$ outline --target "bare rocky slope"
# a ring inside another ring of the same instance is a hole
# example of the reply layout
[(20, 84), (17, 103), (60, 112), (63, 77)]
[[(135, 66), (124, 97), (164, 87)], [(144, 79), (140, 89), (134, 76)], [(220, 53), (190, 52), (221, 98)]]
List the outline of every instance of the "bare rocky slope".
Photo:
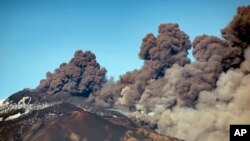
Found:
[(1, 107), (0, 112), (1, 121), (0, 122), (0, 141), (141, 141), (145, 140), (158, 141), (179, 141), (178, 139), (162, 135), (151, 130), (142, 127), (135, 123), (124, 115), (114, 111), (106, 109), (95, 107), (88, 104), (83, 105), (79, 104), (77, 106), (68, 102), (40, 103), (29, 103), (28, 96), (25, 100), (22, 98), (16, 103), (6, 103)]

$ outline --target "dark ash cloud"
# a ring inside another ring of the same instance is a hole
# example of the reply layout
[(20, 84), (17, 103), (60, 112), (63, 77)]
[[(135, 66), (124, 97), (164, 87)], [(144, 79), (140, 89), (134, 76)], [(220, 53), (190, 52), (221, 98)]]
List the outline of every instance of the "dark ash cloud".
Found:
[(50, 94), (60, 93), (62, 91), (68, 92), (73, 95), (77, 95), (86, 97), (90, 95), (91, 93), (95, 93), (100, 90), (103, 84), (105, 83), (106, 79), (105, 80), (106, 69), (101, 67), (100, 66), (96, 59), (95, 55), (89, 51), (84, 52), (80, 50), (79, 50), (77, 51), (76, 51), (74, 56), (70, 61), (69, 63), (62, 63), (58, 69), (55, 69), (54, 73), (48, 72), (46, 75), (46, 79), (42, 80), (37, 88), (39, 90), (44, 91)]

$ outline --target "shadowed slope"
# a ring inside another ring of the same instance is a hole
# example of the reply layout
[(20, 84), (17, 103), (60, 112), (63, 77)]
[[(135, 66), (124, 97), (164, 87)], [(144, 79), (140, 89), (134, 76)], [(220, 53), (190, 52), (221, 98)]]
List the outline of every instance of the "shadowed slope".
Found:
[[(99, 109), (92, 108), (90, 112), (84, 111), (85, 107), (76, 107), (75, 105), (68, 103), (62, 103), (60, 104), (53, 104), (47, 107), (31, 111), (26, 114), (25, 106), (14, 109), (5, 113), (4, 114), (1, 110), (0, 117), (5, 116), (5, 118), (0, 123), (0, 140), (9, 141), (17, 140), (20, 141), (138, 141), (148, 140), (157, 141), (178, 141), (177, 139), (170, 137), (164, 136), (153, 131), (148, 130), (141, 127), (132, 122), (131, 120), (124, 116), (116, 112), (103, 109), (99, 108)], [(20, 116), (13, 118), (9, 118), (19, 112)], [(25, 112), (20, 112), (21, 109)]]

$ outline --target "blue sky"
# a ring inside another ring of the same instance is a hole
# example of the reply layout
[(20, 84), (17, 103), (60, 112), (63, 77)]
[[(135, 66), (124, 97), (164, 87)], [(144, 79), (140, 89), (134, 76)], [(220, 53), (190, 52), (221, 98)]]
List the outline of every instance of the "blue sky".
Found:
[(101, 0), (10, 0), (0, 0), (0, 99), (5, 98), (13, 93), (26, 88), (35, 88), (43, 77), (44, 78), (47, 71), (52, 71), (56, 68), (63, 62), (68, 62), (72, 57), (75, 51), (79, 49), (85, 50), (89, 50), (96, 54), (98, 62), (108, 70), (108, 77), (113, 76), (116, 78), (127, 71), (138, 68), (142, 65), (142, 61), (137, 58), (143, 36), (150, 32), (157, 34), (158, 25), (162, 23), (179, 23), (181, 29), (189, 35), (192, 41), (195, 36), (205, 33), (211, 35), (220, 36), (220, 29), (227, 25), (235, 13), (238, 6), (250, 4), (249, 0), (185, 0)]

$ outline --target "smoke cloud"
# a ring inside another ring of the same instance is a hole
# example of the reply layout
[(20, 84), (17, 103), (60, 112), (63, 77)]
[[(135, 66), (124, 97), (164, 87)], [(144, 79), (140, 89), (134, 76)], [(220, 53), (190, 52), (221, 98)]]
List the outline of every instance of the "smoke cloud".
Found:
[(243, 47), (247, 47), (249, 45), (250, 41), (250, 21), (250, 17), (249, 6), (241, 6), (243, 7), (238, 7), (237, 11), (237, 15), (234, 18), (226, 28), (222, 30), (222, 34), (224, 38), (231, 42), (232, 44), (236, 46), (239, 45)]
[(159, 26), (158, 34), (160, 34), (156, 37), (151, 33), (147, 34), (143, 41), (141, 46), (141, 50), (139, 53), (139, 57), (144, 60), (144, 64), (141, 69), (128, 72), (124, 75), (120, 76), (120, 80), (107, 92), (107, 88), (103, 88), (103, 89), (100, 95), (101, 98), (97, 97), (98, 104), (101, 104), (100, 99), (104, 99), (106, 103), (108, 99), (112, 99), (111, 103), (108, 103), (108, 105), (123, 105), (129, 109), (135, 109), (135, 103), (137, 103), (151, 81), (160, 80), (165, 74), (165, 70), (170, 67), (174, 64), (178, 64), (183, 67), (186, 64), (190, 63), (190, 61), (187, 57), (188, 51), (191, 47), (191, 43), (187, 34), (180, 30), (178, 24), (163, 24)]
[(198, 101), (194, 108), (184, 108), (177, 106), (171, 110), (167, 110), (159, 108), (153, 109), (160, 114), (156, 114), (153, 116), (160, 116), (156, 118), (155, 117), (151, 117), (155, 119), (158, 126), (158, 130), (159, 132), (188, 140), (201, 141), (201, 140), (205, 141), (218, 140), (218, 141), (229, 140), (229, 124), (249, 124), (250, 122), (249, 115), (250, 117), (250, 110), (248, 105), (250, 101), (250, 97), (249, 93), (250, 87), (250, 75), (243, 74), (241, 70), (237, 69), (238, 70), (230, 70), (226, 73), (222, 73), (217, 83), (217, 89), (210, 91), (201, 91)]
[(95, 55), (89, 51), (84, 52), (80, 50), (76, 51), (74, 56), (69, 63), (65, 63), (61, 64), (59, 68), (54, 71), (54, 73), (48, 72), (46, 76), (46, 79), (42, 80), (41, 79), (40, 85), (36, 88), (39, 90), (46, 92), (50, 94), (54, 94), (59, 93), (63, 91), (68, 92), (73, 95), (77, 95), (87, 97), (90, 93), (95, 93), (100, 90), (103, 84), (105, 83), (106, 79), (105, 80), (106, 69), (101, 67), (100, 66), (97, 62), (96, 59)]
[(187, 140), (198, 141), (219, 141), (228, 140), (229, 124), (250, 124), (250, 110), (249, 106), (250, 101), (250, 97), (249, 93), (250, 89), (250, 6), (243, 7), (238, 8), (236, 16), (233, 19), (225, 28), (221, 30), (222, 38), (206, 35), (197, 36), (192, 44), (193, 48), (193, 54), (196, 60), (191, 64), (187, 57), (187, 50), (191, 48), (191, 44), (188, 37), (184, 32), (180, 30), (178, 24), (164, 24), (160, 25), (157, 37), (150, 33), (143, 39), (140, 52), (139, 57), (145, 61), (141, 69), (128, 72), (120, 77), (117, 82), (111, 81), (104, 86), (98, 96), (94, 97), (96, 104), (118, 108), (126, 108), (128, 113), (140, 122), (147, 125), (161, 133)]
[(238, 47), (229, 46), (226, 41), (213, 36), (203, 35), (195, 38), (193, 45), (193, 54), (196, 59), (194, 63), (187, 65), (183, 68), (182, 75), (182, 79), (178, 88), (178, 90), (181, 95), (182, 101), (183, 101), (183, 105), (188, 106), (192, 106), (196, 104), (200, 92), (204, 90), (212, 90), (216, 87), (216, 83), (220, 74), (227, 71), (228, 69), (238, 67), (242, 61), (242, 49)]

